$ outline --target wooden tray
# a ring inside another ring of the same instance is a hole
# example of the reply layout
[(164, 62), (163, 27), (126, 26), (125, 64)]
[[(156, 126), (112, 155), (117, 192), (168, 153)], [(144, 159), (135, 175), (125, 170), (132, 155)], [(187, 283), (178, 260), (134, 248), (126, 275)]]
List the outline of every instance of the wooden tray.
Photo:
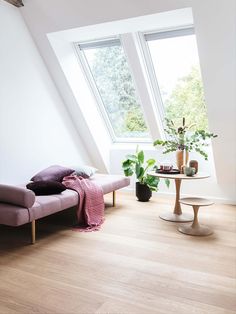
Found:
[(166, 170), (157, 169), (156, 172), (156, 173), (165, 174), (180, 174), (180, 171), (178, 169)]

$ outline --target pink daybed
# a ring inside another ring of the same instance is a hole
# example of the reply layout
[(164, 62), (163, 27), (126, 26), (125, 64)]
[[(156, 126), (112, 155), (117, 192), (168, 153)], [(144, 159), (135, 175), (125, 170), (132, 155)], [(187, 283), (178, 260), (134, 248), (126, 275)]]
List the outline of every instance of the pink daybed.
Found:
[[(59, 194), (43, 196), (35, 196), (34, 192), (23, 187), (1, 184), (0, 185), (0, 224), (12, 226), (19, 226), (27, 223), (31, 223), (31, 244), (35, 243), (35, 221), (41, 218), (74, 206), (78, 205), (79, 197), (76, 191), (67, 189)], [(90, 178), (90, 179), (102, 187), (104, 195), (105, 194), (113, 192), (113, 206), (115, 206), (115, 191), (130, 185), (130, 179), (120, 175), (116, 175), (96, 174)]]

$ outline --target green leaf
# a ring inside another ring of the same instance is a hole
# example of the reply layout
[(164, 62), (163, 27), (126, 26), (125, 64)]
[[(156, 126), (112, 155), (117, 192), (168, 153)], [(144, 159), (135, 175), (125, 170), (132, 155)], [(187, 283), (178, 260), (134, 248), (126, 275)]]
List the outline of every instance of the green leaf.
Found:
[(128, 160), (123, 161), (122, 166), (123, 169), (126, 169), (132, 166), (133, 162), (132, 161), (128, 159)]
[(154, 141), (153, 144), (154, 146), (161, 145), (163, 146), (165, 142), (166, 141), (163, 141), (158, 139)]
[(156, 177), (148, 175), (147, 176), (145, 180), (145, 183), (153, 187), (157, 187), (159, 183), (160, 179)]
[(131, 176), (132, 176), (134, 172), (131, 168), (127, 168), (129, 169), (125, 169), (124, 172), (125, 176), (128, 176), (126, 177)]
[(154, 182), (156, 178), (153, 176), (148, 175), (147, 174), (146, 179), (145, 181), (150, 183)]
[(140, 181), (142, 181), (142, 180), (144, 173), (144, 168), (142, 167), (140, 167), (139, 175), (137, 175), (137, 179)]
[(156, 192), (157, 191), (157, 187), (153, 187), (148, 185), (149, 189), (152, 191)]
[(149, 167), (153, 166), (155, 163), (156, 162), (155, 159), (151, 159), (147, 160), (147, 163)]
[(138, 154), (138, 159), (139, 163), (142, 163), (140, 164), (144, 163), (144, 152), (142, 151), (141, 150)]
[(140, 170), (141, 168), (139, 164), (140, 163), (136, 163), (135, 167), (135, 171), (137, 178), (140, 176)]
[(137, 160), (137, 156), (132, 154), (128, 154), (127, 156), (126, 154), (126, 159), (129, 160), (136, 162)]
[(170, 180), (169, 179), (165, 179), (165, 183), (168, 188), (169, 188), (170, 184)]

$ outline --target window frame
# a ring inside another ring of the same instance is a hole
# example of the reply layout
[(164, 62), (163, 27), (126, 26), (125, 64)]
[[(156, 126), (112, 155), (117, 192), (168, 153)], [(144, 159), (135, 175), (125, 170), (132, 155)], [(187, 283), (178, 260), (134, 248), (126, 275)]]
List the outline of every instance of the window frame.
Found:
[[(95, 102), (101, 115), (102, 120), (104, 121), (109, 134), (111, 138), (113, 143), (152, 143), (151, 134), (150, 138), (140, 137), (141, 138), (133, 137), (117, 137), (114, 130), (102, 99), (102, 97), (99, 91), (94, 77), (87, 59), (83, 50), (87, 49), (103, 47), (111, 46), (116, 45), (119, 41), (119, 43), (122, 48), (126, 58), (128, 65), (129, 64), (125, 49), (123, 46), (121, 35), (107, 38), (102, 38), (91, 41), (81, 42), (74, 42), (74, 47), (80, 64), (82, 68), (90, 89), (95, 99)], [(140, 104), (142, 112), (143, 111), (141, 102), (138, 93), (136, 89), (135, 82), (132, 71), (129, 67), (133, 83), (135, 87), (136, 92), (136, 96)], [(145, 123), (146, 123), (148, 130), (150, 129), (143, 113)], [(101, 43), (101, 45), (98, 44)]]
[(194, 25), (193, 24), (189, 25), (186, 25), (182, 27), (178, 27), (169, 29), (156, 30), (141, 32), (138, 33), (138, 36), (141, 49), (142, 49), (143, 59), (146, 66), (147, 75), (149, 80), (149, 84), (154, 97), (154, 102), (160, 117), (162, 127), (163, 131), (163, 138), (167, 138), (166, 137), (164, 130), (165, 107), (164, 106), (160, 90), (157, 76), (155, 70), (151, 54), (150, 49), (148, 45), (148, 41), (168, 38), (183, 37), (181, 36), (195, 35)]

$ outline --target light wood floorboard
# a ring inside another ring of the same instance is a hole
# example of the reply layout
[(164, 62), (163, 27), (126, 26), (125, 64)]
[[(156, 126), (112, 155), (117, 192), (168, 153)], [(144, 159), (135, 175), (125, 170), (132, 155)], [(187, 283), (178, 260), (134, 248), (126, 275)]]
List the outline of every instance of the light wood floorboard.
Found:
[[(82, 233), (71, 230), (71, 226), (75, 220), (74, 210), (68, 210), (36, 222), (36, 245), (30, 245), (30, 225), (15, 228), (0, 226), (0, 314), (16, 313), (69, 314), (75, 313), (82, 314), (122, 313), (147, 314), (151, 313), (170, 314), (236, 314), (236, 206), (218, 204), (205, 208), (200, 208), (198, 220), (215, 230), (213, 235), (206, 237), (193, 237), (182, 234), (177, 231), (178, 224), (161, 220), (158, 216), (162, 210), (172, 209), (173, 200), (156, 196), (148, 203), (137, 202), (131, 193), (119, 192), (117, 196), (117, 208), (111, 207), (111, 195), (106, 196), (106, 219), (100, 232)], [(184, 211), (191, 212), (191, 207), (183, 206)]]

